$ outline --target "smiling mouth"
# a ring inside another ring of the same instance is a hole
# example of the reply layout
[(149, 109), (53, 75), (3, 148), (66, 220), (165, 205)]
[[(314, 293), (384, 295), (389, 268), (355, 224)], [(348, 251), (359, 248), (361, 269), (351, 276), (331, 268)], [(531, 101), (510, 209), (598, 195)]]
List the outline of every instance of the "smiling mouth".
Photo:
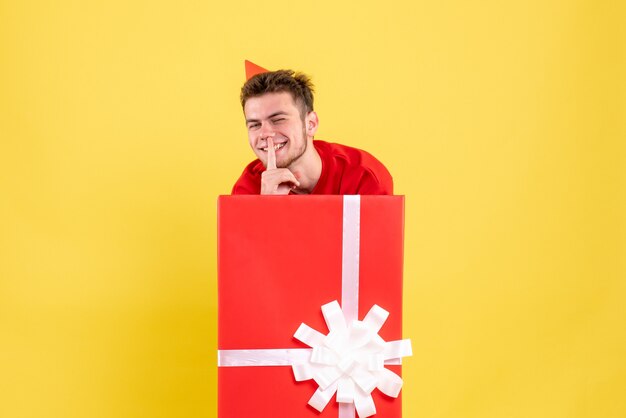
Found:
[[(287, 143), (285, 142), (286, 143), (276, 144), (274, 146), (274, 150), (276, 151), (282, 148)], [(269, 151), (268, 150), (268, 147), (265, 147), (260, 149), (265, 152)]]

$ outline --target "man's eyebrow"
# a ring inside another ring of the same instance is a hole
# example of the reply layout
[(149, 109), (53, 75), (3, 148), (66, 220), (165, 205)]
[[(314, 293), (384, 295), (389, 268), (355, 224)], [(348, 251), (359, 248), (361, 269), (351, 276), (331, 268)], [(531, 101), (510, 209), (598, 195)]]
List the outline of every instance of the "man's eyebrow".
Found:
[(284, 111), (280, 111), (276, 112), (272, 114), (267, 118), (270, 119), (277, 116), (282, 115), (288, 115), (288, 113)]
[[(284, 111), (278, 111), (268, 116), (267, 119), (269, 119), (273, 118), (277, 116), (284, 115), (288, 115), (288, 113)], [(258, 119), (246, 119), (246, 123), (257, 122), (261, 121)]]

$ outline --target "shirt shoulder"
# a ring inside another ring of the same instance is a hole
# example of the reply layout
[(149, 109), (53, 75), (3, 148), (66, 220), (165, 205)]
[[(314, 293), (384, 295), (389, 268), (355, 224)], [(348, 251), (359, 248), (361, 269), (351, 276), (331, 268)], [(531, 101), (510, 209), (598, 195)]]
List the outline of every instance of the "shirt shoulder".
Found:
[(247, 165), (239, 178), (233, 187), (231, 194), (236, 195), (256, 194), (260, 194), (261, 184), (261, 173), (265, 170), (261, 160), (257, 159)]
[(320, 193), (327, 193), (331, 189), (333, 194), (374, 194), (389, 195), (393, 194), (393, 178), (385, 166), (371, 154), (363, 150), (345, 145), (316, 140), (314, 144), (322, 159), (323, 171), (320, 181), (319, 188)]

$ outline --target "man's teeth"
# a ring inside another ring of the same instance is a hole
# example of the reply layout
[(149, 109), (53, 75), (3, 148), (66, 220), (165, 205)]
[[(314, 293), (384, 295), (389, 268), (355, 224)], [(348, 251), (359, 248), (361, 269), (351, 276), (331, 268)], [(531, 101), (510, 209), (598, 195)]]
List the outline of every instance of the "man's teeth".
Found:
[[(274, 150), (278, 150), (283, 147), (286, 143), (280, 143), (282, 144), (278, 144), (274, 145)], [(266, 147), (261, 150), (266, 151), (268, 150), (268, 147)]]

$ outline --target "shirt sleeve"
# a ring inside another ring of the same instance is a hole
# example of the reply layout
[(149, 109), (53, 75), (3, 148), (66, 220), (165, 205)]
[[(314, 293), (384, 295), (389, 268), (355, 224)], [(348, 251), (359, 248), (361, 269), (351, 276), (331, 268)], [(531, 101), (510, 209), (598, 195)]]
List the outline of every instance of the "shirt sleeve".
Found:
[(260, 176), (255, 176), (253, 172), (247, 167), (242, 174), (233, 187), (231, 193), (233, 195), (243, 195), (260, 194)]
[(377, 176), (368, 170), (365, 170), (362, 175), (356, 192), (361, 195), (393, 195), (393, 180), (390, 174), (386, 170)]

